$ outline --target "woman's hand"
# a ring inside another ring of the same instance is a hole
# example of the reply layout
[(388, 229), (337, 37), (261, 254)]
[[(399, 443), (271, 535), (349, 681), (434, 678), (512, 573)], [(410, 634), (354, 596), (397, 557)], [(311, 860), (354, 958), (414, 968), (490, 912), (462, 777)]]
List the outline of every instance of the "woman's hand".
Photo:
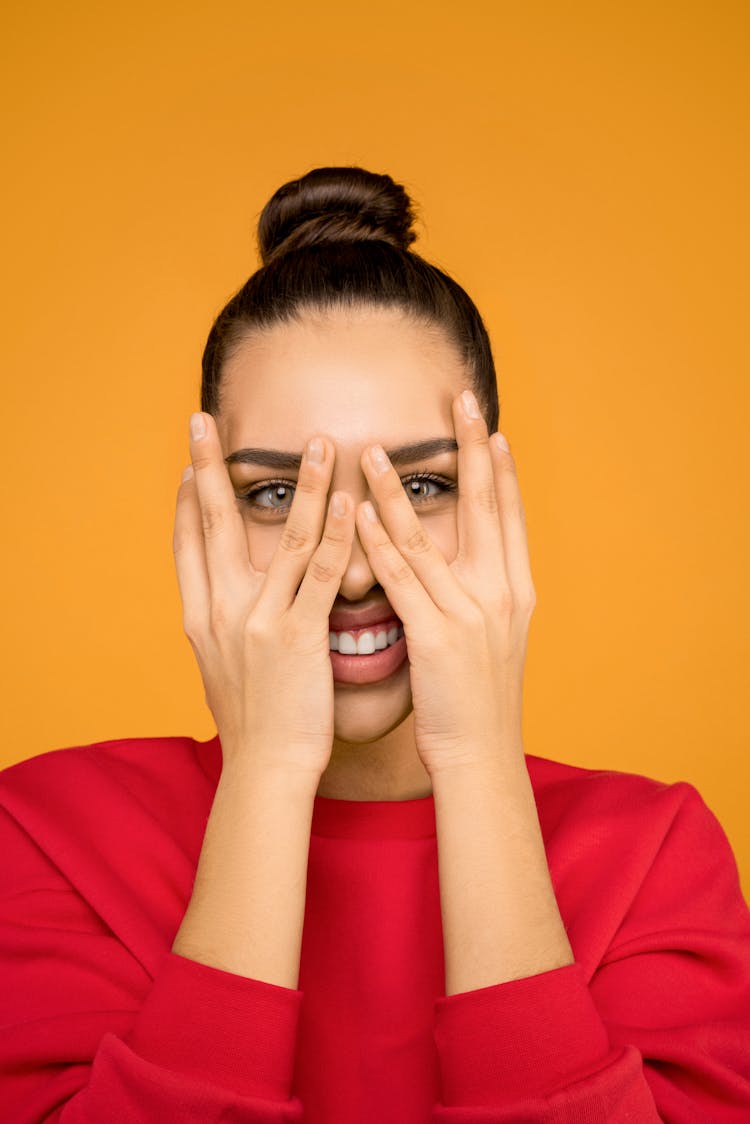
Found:
[[(333, 493), (326, 517), (326, 501), (336, 451), (326, 438), (320, 438), (323, 461), (311, 461), (307, 447), (287, 522), (267, 572), (256, 571), (250, 562), (246, 530), (225, 464), (215, 423), (211, 414), (201, 413), (202, 427), (191, 428), (191, 460), (178, 493), (174, 532), (174, 555), (183, 608), (183, 625), (199, 664), (208, 705), (216, 722), (224, 759), (246, 756), (260, 767), (320, 778), (329, 761), (334, 737), (334, 690), (329, 648), (329, 615), (350, 557), (354, 528), (353, 503), (346, 493)], [(343, 498), (343, 513), (334, 513), (336, 498)]]
[(431, 777), (439, 770), (485, 762), (496, 764), (504, 752), (522, 758), (522, 689), (529, 623), (536, 601), (530, 570), (524, 516), (513, 457), (488, 438), (487, 427), (474, 403), (477, 417), (467, 413), (461, 394), (452, 403), (458, 450), (458, 554), (450, 565), (426, 533), (397, 474), (386, 458), (382, 474), (365, 450), (361, 462), (383, 521), (368, 522), (365, 502), (357, 507), (357, 529), (374, 573), (403, 624), (409, 660), (417, 752)]

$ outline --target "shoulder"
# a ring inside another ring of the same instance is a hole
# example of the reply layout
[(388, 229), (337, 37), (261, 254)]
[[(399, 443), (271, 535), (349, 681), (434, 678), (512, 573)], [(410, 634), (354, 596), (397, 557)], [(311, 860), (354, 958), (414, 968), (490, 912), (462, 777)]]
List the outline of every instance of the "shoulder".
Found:
[(155, 831), (160, 825), (169, 831), (193, 833), (194, 826), (211, 802), (220, 770), (220, 748), (217, 737), (205, 743), (186, 736), (127, 738), (52, 750), (19, 762), (0, 772), (0, 809), (4, 809), (3, 824), (12, 821), (45, 850), (63, 847), (74, 836), (84, 845), (94, 837), (102, 841), (128, 824), (131, 830)]
[(105, 776), (116, 779), (122, 784), (154, 783), (161, 777), (172, 776), (174, 770), (211, 774), (221, 761), (217, 737), (204, 743), (188, 736), (160, 736), (156, 737), (131, 737), (53, 749), (27, 758), (0, 770), (0, 804), (5, 796), (21, 791), (31, 785), (45, 788), (67, 777), (84, 776), (93, 783)]
[[(55, 930), (55, 941), (69, 931), (98, 938), (109, 935), (102, 945), (85, 947), (105, 947), (110, 972), (121, 948), (152, 972), (178, 925), (189, 896), (220, 768), (219, 739), (204, 744), (186, 736), (123, 739), (53, 750), (14, 764), (0, 773), (0, 939), (21, 926)], [(117, 946), (106, 943), (114, 935)]]
[(740, 934), (743, 941), (750, 937), (750, 914), (743, 897), (736, 859), (722, 825), (695, 786), (685, 781), (669, 783), (635, 773), (612, 770), (592, 770), (531, 757), (528, 765), (553, 880), (567, 917), (587, 933), (585, 945), (596, 949), (595, 963), (614, 939), (619, 945), (643, 929), (710, 929), (719, 916), (725, 931)]
[(735, 856), (723, 827), (696, 787), (687, 781), (666, 782), (636, 773), (613, 770), (593, 770), (533, 757), (527, 760), (545, 844), (557, 855), (564, 854), (592, 870), (599, 867), (607, 880), (623, 879), (634, 884), (647, 877), (652, 886), (660, 882), (676, 885), (691, 877), (692, 881), (723, 879), (741, 901), (739, 874)]
[(575, 820), (588, 825), (588, 830), (593, 834), (607, 826), (609, 830), (631, 831), (635, 823), (648, 824), (652, 832), (666, 832), (677, 817), (687, 811), (688, 815), (704, 819), (713, 816), (698, 790), (688, 781), (667, 782), (637, 773), (610, 769), (590, 769), (527, 754), (527, 765), (539, 812), (550, 829)]

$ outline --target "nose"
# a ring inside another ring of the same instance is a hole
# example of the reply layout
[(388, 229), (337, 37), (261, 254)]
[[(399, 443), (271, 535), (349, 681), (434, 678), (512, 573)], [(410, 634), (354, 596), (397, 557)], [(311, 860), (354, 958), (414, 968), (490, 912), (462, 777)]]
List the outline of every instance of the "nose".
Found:
[(350, 558), (340, 585), (340, 593), (342, 598), (355, 603), (365, 599), (372, 588), (379, 585), (370, 565), (367, 554), (362, 544), (355, 525)]

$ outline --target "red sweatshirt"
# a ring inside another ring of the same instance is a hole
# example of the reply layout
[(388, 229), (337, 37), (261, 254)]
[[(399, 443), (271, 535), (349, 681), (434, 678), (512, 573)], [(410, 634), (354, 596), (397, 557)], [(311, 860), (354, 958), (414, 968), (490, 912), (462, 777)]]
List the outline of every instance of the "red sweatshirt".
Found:
[(666, 784), (634, 774), (582, 769), (527, 755), (555, 893), (575, 957), (574, 965), (445, 997), (434, 799), (366, 803), (315, 797), (298, 991), (212, 968), (170, 952), (188, 900), (221, 765), (220, 743), (179, 737), (125, 740), (48, 752), (0, 772), (0, 1019), (0, 1117), (11, 1124), (54, 1120), (72, 1124), (253, 1124), (303, 1120), (309, 1124), (400, 1124), (506, 1122), (517, 1124), (629, 1124), (750, 1121), (750, 913), (741, 893), (736, 863), (726, 834), (695, 788), (687, 783)]

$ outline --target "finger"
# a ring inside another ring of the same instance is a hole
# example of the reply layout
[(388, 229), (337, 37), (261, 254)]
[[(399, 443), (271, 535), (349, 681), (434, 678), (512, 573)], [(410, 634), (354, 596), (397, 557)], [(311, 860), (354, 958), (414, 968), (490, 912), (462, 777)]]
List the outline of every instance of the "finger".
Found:
[[(320, 543), (326, 517), (327, 497), (336, 451), (326, 438), (319, 436), (308, 441), (303, 456), (292, 502), (284, 529), (268, 568), (257, 606), (258, 612), (268, 614), (273, 618), (288, 610), (292, 605), (314, 554)], [(321, 460), (312, 459), (310, 454), (315, 440), (319, 442)]]
[(308, 564), (296, 597), (294, 608), (303, 626), (311, 628), (319, 627), (321, 620), (327, 620), (336, 597), (351, 554), (354, 526), (354, 508), (350, 497), (344, 492), (336, 492), (331, 497), (322, 538)]
[(489, 446), (487, 426), (478, 408), (473, 394), (469, 391), (476, 417), (468, 413), (463, 394), (457, 396), (452, 403), (453, 417), (458, 447), (458, 497), (457, 514), (458, 556), (477, 573), (484, 573), (495, 583), (509, 580), (499, 506), (495, 485), (495, 469)]
[(437, 609), (435, 604), (410, 565), (393, 544), (383, 524), (378, 518), (372, 505), (368, 500), (358, 506), (356, 514), (357, 528), (371, 568), (380, 585), (384, 588), (389, 602), (407, 629), (407, 622), (422, 621), (428, 631)]
[(205, 555), (201, 519), (192, 466), (187, 467), (178, 490), (173, 537), (173, 553), (183, 611), (183, 626), (187, 635), (192, 638), (205, 632), (208, 623), (210, 591)]
[(196, 413), (191, 420), (190, 448), (197, 496), (199, 504), (207, 570), (212, 600), (220, 596), (231, 601), (247, 595), (249, 577), (254, 573), (249, 558), (247, 538), (242, 517), (237, 508), (236, 499), (223, 456), (214, 418), (209, 413)]
[(508, 449), (500, 449), (494, 434), (490, 443), (494, 472), (495, 488), (499, 503), (507, 572), (512, 590), (519, 601), (534, 602), (535, 596), (530, 563), (525, 513), (514, 458)]
[[(442, 553), (428, 535), (406, 493), (400, 478), (382, 447), (378, 445), (365, 450), (361, 458), (361, 464), (369, 483), (371, 492), (378, 502), (382, 531), (362, 520), (365, 533), (371, 529), (370, 543), (389, 565), (398, 569), (407, 587), (413, 588), (412, 599), (419, 599), (418, 589), (436, 606), (446, 613), (459, 611), (465, 600), (464, 596)], [(409, 580), (408, 570), (417, 578), (412, 586)]]

